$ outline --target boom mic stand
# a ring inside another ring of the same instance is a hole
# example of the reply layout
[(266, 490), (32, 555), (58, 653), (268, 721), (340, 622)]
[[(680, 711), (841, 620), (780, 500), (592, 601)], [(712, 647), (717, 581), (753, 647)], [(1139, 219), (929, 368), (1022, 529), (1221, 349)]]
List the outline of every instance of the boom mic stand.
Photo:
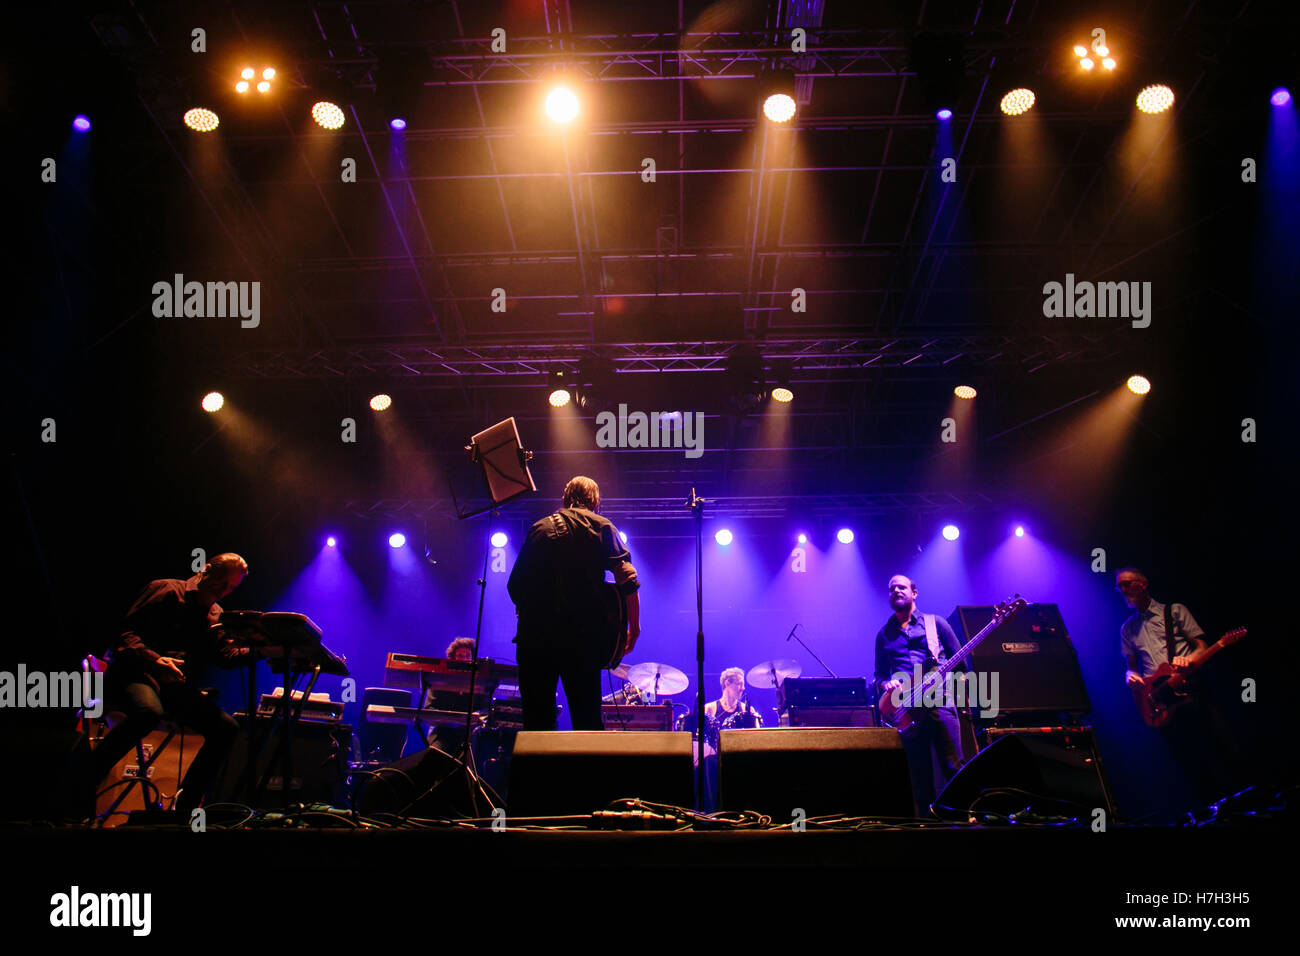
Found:
[(702, 523), (705, 504), (711, 502), (697, 496), (693, 486), (686, 505), (695, 519), (696, 541), (696, 555), (695, 570), (697, 610), (697, 698), (695, 728), (696, 732), (696, 750), (698, 757), (696, 771), (697, 807), (702, 807), (705, 794), (704, 773), (704, 731), (705, 715), (704, 666), (705, 644), (703, 626), (702, 581)]
[(799, 636), (795, 633), (800, 624), (796, 624), (791, 630), (786, 639), (788, 641), (792, 638), (800, 643), (808, 652), (827, 672), (830, 677), (836, 678), (837, 676), (821, 659)]

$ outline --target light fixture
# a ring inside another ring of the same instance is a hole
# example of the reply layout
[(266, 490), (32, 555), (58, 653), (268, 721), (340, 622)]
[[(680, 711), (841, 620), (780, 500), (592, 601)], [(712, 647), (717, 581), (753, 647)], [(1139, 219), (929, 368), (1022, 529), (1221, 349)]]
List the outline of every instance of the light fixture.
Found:
[(1090, 57), (1084, 57), (1080, 62), (1080, 67), (1086, 71), (1094, 69), (1095, 63)]
[(404, 534), (400, 532), (396, 532), (389, 536), (388, 542), (391, 548), (395, 549), (399, 549), (406, 544), (406, 538)]
[(958, 398), (966, 400), (974, 399), (977, 395), (977, 391), (974, 387), (967, 385), (960, 385), (954, 388), (954, 395)]
[(1281, 107), (1287, 105), (1291, 100), (1291, 95), (1288, 89), (1284, 87), (1279, 87), (1273, 91), (1270, 97), (1270, 102), (1275, 106)]
[(1036, 101), (1034, 92), (1027, 88), (1016, 88), (1005, 94), (1001, 101), (1001, 109), (1004, 114), (1011, 116), (1021, 115), (1033, 107)]
[(782, 403), (788, 403), (792, 401), (793, 397), (793, 392), (788, 386), (778, 386), (773, 388), (770, 396), (776, 401)]
[(802, 545), (807, 543), (807, 534), (801, 533), (797, 535), (797, 543)]
[(950, 524), (943, 527), (942, 532), (942, 536), (949, 541), (955, 541), (959, 536), (959, 528), (955, 525)]
[(201, 405), (204, 410), (210, 413), (216, 412), (222, 408), (224, 404), (224, 397), (221, 392), (213, 391), (205, 395), (202, 400)]
[(245, 80), (251, 80), (255, 75), (254, 68), (245, 66), (241, 71), (241, 78)]
[(544, 109), (547, 116), (554, 122), (564, 124), (572, 122), (577, 116), (579, 112), (579, 101), (577, 95), (567, 86), (561, 85), (553, 88), (547, 95), (544, 102)]
[(407, 125), (406, 120), (400, 117), (394, 117), (389, 121), (390, 128), (395, 131), (401, 131), (405, 129)]
[(1154, 84), (1144, 88), (1139, 94), (1136, 101), (1137, 108), (1141, 111), (1148, 114), (1157, 114), (1167, 110), (1174, 104), (1174, 94), (1171, 88), (1163, 84)]
[(184, 125), (197, 132), (209, 132), (215, 130), (219, 124), (219, 119), (216, 113), (205, 108), (197, 107), (187, 110), (183, 117)]
[(1151, 383), (1146, 377), (1139, 375), (1133, 375), (1127, 380), (1126, 384), (1129, 390), (1135, 394), (1144, 395), (1148, 393), (1151, 389)]
[(508, 542), (508, 536), (503, 531), (499, 531), (492, 534), (490, 539), (491, 545), (495, 548), (504, 548)]
[(843, 544), (851, 544), (854, 540), (854, 532), (848, 528), (842, 528), (837, 531), (836, 537), (838, 541)]
[(936, 116), (939, 120), (944, 121), (950, 120), (953, 115), (953, 111), (949, 108), (944, 108), (938, 109)]
[(90, 120), (84, 115), (77, 115), (74, 119), (72, 124), (74, 129), (80, 132), (85, 132), (90, 130), (91, 126)]
[(715, 541), (722, 546), (727, 546), (731, 544), (733, 540), (733, 535), (731, 531), (725, 528), (715, 532)]
[(1110, 57), (1105, 57), (1102, 62), (1102, 66), (1109, 71), (1113, 71), (1116, 66), (1116, 62), (1114, 58)]
[(269, 91), (271, 85), (268, 81), (262, 80), (257, 83), (256, 88), (258, 92), (264, 94)]
[(371, 397), (369, 402), (369, 406), (373, 411), (380, 412), (387, 410), (392, 404), (392, 400), (391, 396), (385, 393), (378, 393)]
[(318, 125), (327, 130), (335, 130), (341, 128), (345, 121), (345, 115), (342, 109), (335, 103), (328, 101), (318, 101), (313, 106), (311, 110), (312, 117)]
[(332, 535), (326, 538), (326, 545), (331, 548), (336, 547), (337, 543), (337, 539)]
[(245, 93), (249, 90), (250, 86), (249, 82), (242, 79), (236, 82), (235, 87), (236, 91), (241, 94)]

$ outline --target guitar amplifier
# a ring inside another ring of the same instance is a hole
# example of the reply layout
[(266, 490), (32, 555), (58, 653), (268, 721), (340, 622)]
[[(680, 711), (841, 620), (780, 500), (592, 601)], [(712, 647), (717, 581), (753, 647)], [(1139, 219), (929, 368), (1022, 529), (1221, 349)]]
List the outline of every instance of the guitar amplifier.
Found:
[[(979, 674), (999, 674), (998, 710), (1001, 714), (1055, 712), (1082, 715), (1092, 710), (1076, 652), (1056, 604), (1029, 604), (979, 645), (968, 658), (968, 665)], [(964, 643), (992, 620), (993, 606), (958, 606), (948, 618), (959, 641)]]
[(868, 698), (865, 678), (787, 678), (782, 684), (782, 711), (795, 707), (814, 708), (837, 707), (869, 707), (873, 702)]
[(791, 706), (780, 718), (780, 725), (791, 727), (851, 727), (864, 728), (877, 726), (875, 708), (868, 706)]
[(623, 705), (603, 704), (601, 709), (604, 729), (608, 731), (673, 731), (673, 712), (671, 704), (642, 705)]

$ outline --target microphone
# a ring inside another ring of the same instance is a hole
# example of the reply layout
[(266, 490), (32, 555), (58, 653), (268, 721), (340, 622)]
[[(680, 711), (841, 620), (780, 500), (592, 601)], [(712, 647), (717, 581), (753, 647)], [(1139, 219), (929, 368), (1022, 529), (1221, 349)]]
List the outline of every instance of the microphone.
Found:
[(787, 642), (794, 637), (796, 629), (801, 625), (797, 623), (791, 629), (789, 633), (786, 638)]

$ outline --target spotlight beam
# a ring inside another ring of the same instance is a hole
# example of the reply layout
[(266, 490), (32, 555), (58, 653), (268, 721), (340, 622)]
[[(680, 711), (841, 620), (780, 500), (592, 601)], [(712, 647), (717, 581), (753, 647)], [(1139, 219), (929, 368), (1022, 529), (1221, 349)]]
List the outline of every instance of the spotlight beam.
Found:
[[(349, 104), (355, 126), (360, 136), (372, 169), (379, 184), (394, 227), (399, 235), (406, 258), (422, 297), (428, 316), (434, 324), (438, 336), (444, 344), (448, 343), (446, 331), (435, 309), (399, 217), (396, 212), (385, 178), (380, 172), (373, 150), (363, 124), (357, 113), (355, 104)], [(463, 340), (464, 326), (457, 311), (457, 336)]]
[[(1133, 176), (1124, 195), (1119, 202), (1113, 204), (1111, 216), (1104, 227), (1099, 231), (1090, 251), (1081, 268), (1075, 271), (1079, 274), (1087, 274), (1096, 256), (1145, 174), (1152, 161), (1163, 145), (1169, 133), (1174, 127), (1187, 103), (1192, 97), (1206, 75), (1202, 69), (1186, 95), (1179, 93), (1175, 102), (1176, 110), (1168, 120), (1157, 141), (1148, 154), (1137, 174)], [(1099, 165), (1087, 190), (1083, 193), (1062, 234), (1064, 237), (1072, 226), (1074, 219), (1086, 200), (1091, 198), (1092, 188), (1101, 172), (1104, 163)]]

